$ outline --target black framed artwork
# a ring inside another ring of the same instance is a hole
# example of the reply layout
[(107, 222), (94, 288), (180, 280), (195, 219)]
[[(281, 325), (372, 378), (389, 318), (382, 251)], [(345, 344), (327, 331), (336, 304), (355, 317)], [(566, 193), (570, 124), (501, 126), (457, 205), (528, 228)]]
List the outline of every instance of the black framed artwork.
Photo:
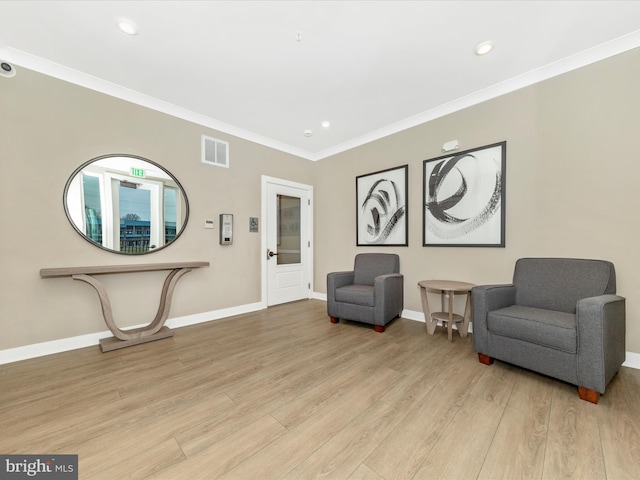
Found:
[(506, 164), (506, 141), (423, 161), (423, 246), (505, 247), (505, 196)]
[(396, 167), (356, 177), (357, 238), (357, 246), (408, 246), (408, 208), (407, 204), (408, 194), (408, 165)]

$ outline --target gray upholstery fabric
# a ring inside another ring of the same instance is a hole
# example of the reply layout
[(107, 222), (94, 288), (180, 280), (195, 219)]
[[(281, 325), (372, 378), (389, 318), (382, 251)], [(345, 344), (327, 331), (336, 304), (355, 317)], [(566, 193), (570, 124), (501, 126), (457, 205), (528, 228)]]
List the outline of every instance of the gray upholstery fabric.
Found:
[(399, 273), (399, 259), (398, 255), (392, 254), (380, 254), (375, 253), (371, 254), (360, 254), (356, 255), (354, 265), (354, 284), (374, 286), (375, 278), (381, 275), (392, 273)]
[(329, 316), (383, 326), (401, 314), (403, 307), (403, 276), (399, 272), (399, 258), (397, 254), (374, 253), (358, 254), (355, 258), (353, 271), (334, 272), (327, 274), (327, 310)]
[(496, 353), (490, 357), (537, 372), (579, 386), (577, 372), (577, 355), (554, 349), (545, 348), (522, 340), (491, 334), (489, 340), (490, 350)]
[(375, 303), (374, 300), (374, 285), (348, 285), (335, 289), (335, 300), (339, 302), (344, 302), (359, 305), (373, 307)]
[(546, 347), (555, 348), (566, 352), (575, 354), (577, 350), (576, 329), (576, 315), (568, 313), (516, 305), (511, 306), (489, 312), (487, 316), (487, 328), (495, 334), (518, 339)]
[(578, 370), (581, 375), (581, 379), (586, 383), (597, 385), (596, 389), (602, 393), (609, 382), (625, 359), (626, 347), (625, 299), (616, 295), (610, 294), (599, 297), (584, 299), (578, 302), (577, 317), (578, 336), (580, 343), (578, 353)]
[(513, 284), (477, 286), (472, 289), (474, 333), (473, 338), (474, 348), (477, 352), (602, 393), (625, 359), (625, 299), (615, 294), (615, 269), (612, 263), (598, 260), (555, 258), (527, 258), (518, 260), (515, 267)]
[(474, 347), (477, 352), (483, 353), (489, 350), (488, 341), (487, 314), (492, 311), (506, 307), (515, 303), (515, 287), (512, 285), (485, 285), (472, 288), (473, 328), (473, 337)]
[(561, 258), (523, 258), (516, 262), (513, 281), (517, 294), (516, 303), (519, 305), (575, 313), (577, 301), (581, 299), (616, 292), (614, 265), (608, 261)]

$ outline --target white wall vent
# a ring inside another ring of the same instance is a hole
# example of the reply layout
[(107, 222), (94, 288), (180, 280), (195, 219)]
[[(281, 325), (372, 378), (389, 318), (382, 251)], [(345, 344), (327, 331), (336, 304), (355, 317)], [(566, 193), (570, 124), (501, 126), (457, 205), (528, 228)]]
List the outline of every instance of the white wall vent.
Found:
[(202, 135), (201, 159), (202, 163), (222, 167), (229, 168), (229, 143), (215, 138)]

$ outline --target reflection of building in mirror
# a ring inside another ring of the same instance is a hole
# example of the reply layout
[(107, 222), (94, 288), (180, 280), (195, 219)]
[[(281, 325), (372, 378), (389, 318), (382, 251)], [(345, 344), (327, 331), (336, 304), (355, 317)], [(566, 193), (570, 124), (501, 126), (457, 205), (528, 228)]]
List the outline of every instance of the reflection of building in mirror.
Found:
[(146, 253), (167, 245), (177, 237), (186, 222), (187, 212), (186, 197), (175, 179), (156, 165), (134, 157), (109, 157), (85, 164), (67, 184), (65, 197), (67, 213), (74, 226), (90, 241), (104, 248), (123, 253)]

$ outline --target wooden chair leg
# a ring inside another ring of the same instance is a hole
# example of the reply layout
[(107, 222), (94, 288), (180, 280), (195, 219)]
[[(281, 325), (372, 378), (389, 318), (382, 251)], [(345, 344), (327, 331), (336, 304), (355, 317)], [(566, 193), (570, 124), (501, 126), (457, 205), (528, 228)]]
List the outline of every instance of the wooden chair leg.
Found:
[(580, 399), (587, 401), (594, 404), (598, 404), (600, 394), (596, 391), (588, 388), (579, 386), (578, 391)]
[(330, 319), (331, 323), (335, 323), (333, 324), (339, 323), (339, 318), (331, 316), (330, 315)]
[(484, 364), (487, 365), (491, 365), (494, 361), (495, 360), (487, 355), (480, 353), (478, 353), (479, 362)]
[(379, 325), (374, 325), (374, 330), (379, 333), (381, 333), (385, 331), (385, 326)]

